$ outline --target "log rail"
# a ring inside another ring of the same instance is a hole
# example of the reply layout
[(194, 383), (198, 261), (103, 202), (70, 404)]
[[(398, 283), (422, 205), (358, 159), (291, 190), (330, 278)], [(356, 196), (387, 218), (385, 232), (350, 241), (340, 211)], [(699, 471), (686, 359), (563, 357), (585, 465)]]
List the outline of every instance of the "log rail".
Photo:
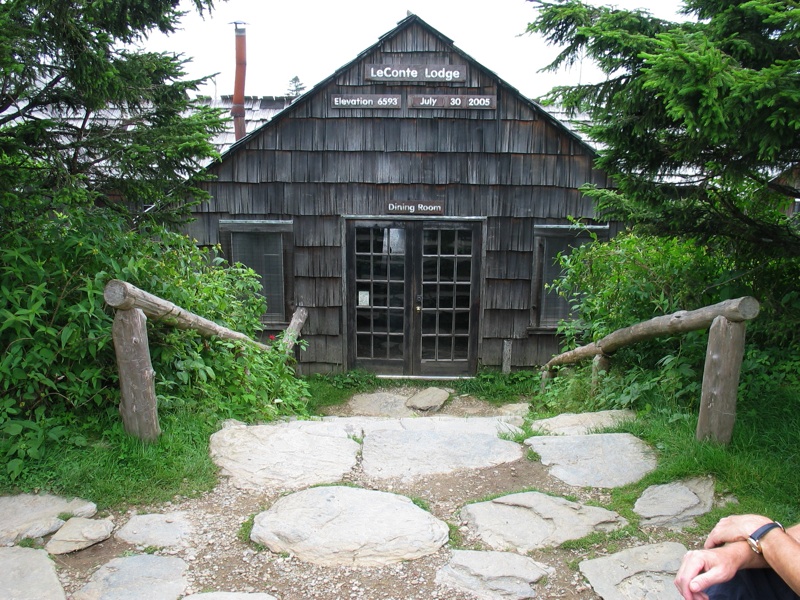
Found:
[[(120, 411), (126, 432), (145, 441), (156, 441), (161, 432), (158, 420), (155, 386), (155, 376), (150, 357), (146, 327), (147, 318), (162, 320), (179, 329), (194, 329), (205, 337), (216, 337), (249, 343), (263, 350), (270, 350), (270, 346), (254, 340), (242, 333), (223, 327), (124, 281), (115, 279), (108, 282), (104, 289), (104, 298), (107, 304), (116, 309), (112, 332), (119, 373), (121, 394)], [(308, 314), (306, 307), (298, 307), (284, 335), (284, 346), (287, 353), (292, 352)]]
[(594, 362), (592, 380), (594, 388), (600, 378), (600, 372), (608, 369), (610, 354), (623, 347), (664, 335), (671, 335), (709, 328), (709, 335), (703, 379), (700, 408), (696, 436), (697, 440), (710, 440), (725, 444), (730, 443), (735, 419), (736, 401), (740, 371), (744, 352), (745, 322), (757, 317), (760, 307), (756, 299), (748, 296), (730, 300), (691, 311), (681, 311), (649, 320), (614, 332), (597, 341), (555, 356), (542, 367), (542, 389), (547, 380), (555, 376), (555, 367), (574, 363), (592, 357)]

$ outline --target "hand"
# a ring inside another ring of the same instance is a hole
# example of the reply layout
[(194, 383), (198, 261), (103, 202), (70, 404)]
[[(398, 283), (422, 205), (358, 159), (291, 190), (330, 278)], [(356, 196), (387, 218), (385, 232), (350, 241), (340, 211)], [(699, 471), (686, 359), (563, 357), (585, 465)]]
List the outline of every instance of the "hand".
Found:
[(735, 515), (726, 517), (720, 520), (710, 533), (705, 542), (704, 547), (707, 549), (718, 547), (728, 543), (739, 541), (746, 541), (748, 537), (760, 527), (771, 522), (771, 519), (763, 516), (749, 514), (751, 515)]
[(685, 555), (674, 582), (684, 600), (709, 600), (705, 590), (712, 585), (730, 580), (736, 573), (742, 563), (741, 550), (750, 551), (748, 547), (738, 544), (733, 546), (727, 546), (710, 550), (704, 550), (690, 551)]

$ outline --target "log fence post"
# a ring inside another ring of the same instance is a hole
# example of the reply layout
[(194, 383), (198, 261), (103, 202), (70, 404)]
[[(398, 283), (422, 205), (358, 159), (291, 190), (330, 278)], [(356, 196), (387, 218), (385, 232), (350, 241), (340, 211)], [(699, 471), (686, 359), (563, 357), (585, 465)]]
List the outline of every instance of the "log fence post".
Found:
[(732, 322), (723, 316), (718, 316), (713, 322), (710, 328), (703, 378), (699, 416), (696, 431), (696, 440), (701, 441), (708, 440), (724, 444), (730, 443), (735, 420), (738, 386), (742, 361), (744, 353), (745, 331), (745, 322)]
[(146, 326), (147, 317), (142, 310), (135, 308), (116, 311), (112, 327), (112, 335), (119, 373), (121, 399), (119, 408), (124, 428), (127, 433), (145, 441), (152, 442), (157, 440), (161, 432), (158, 417), (155, 389), (155, 372), (152, 367), (149, 349)]
[(595, 396), (599, 389), (603, 377), (608, 371), (610, 367), (610, 357), (605, 354), (598, 354), (594, 356), (592, 363), (591, 388), (591, 395)]

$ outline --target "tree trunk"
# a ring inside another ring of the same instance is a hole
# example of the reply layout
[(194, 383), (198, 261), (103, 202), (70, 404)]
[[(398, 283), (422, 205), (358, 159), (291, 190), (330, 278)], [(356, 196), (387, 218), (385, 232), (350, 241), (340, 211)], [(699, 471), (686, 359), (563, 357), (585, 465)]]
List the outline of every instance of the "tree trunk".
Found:
[(293, 349), (302, 328), (308, 316), (308, 310), (304, 307), (297, 307), (293, 315), (290, 323), (285, 332), (284, 338), (286, 346), (286, 353), (289, 354)]
[(169, 324), (180, 329), (194, 329), (206, 337), (216, 336), (220, 338), (237, 340), (257, 345), (264, 350), (268, 350), (269, 346), (260, 343), (239, 332), (231, 330), (183, 309), (168, 301), (148, 293), (126, 282), (114, 279), (108, 282), (104, 289), (104, 298), (107, 304), (117, 309), (127, 310), (133, 308), (141, 309), (148, 318), (165, 320)]
[(126, 432), (144, 441), (153, 442), (157, 440), (161, 432), (159, 425), (154, 381), (155, 373), (152, 367), (149, 350), (146, 327), (146, 317), (143, 311), (138, 309), (117, 310), (112, 328), (112, 336), (117, 360), (121, 393), (120, 412)]
[(700, 409), (696, 432), (697, 441), (709, 440), (728, 445), (731, 439), (735, 420), (738, 386), (744, 348), (746, 326), (744, 322), (732, 322), (723, 316), (718, 316), (713, 322), (710, 329), (703, 380)]

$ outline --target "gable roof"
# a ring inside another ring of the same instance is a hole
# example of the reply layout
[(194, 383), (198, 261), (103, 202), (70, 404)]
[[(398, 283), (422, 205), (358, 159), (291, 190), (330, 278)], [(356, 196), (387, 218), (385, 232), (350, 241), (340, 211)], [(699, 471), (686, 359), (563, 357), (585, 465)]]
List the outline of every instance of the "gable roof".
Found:
[(239, 147), (244, 145), (265, 128), (278, 121), (303, 105), (335, 81), (338, 77), (358, 64), (390, 40), (409, 28), (418, 25), (437, 38), (468, 63), (488, 74), (497, 82), (498, 86), (504, 88), (510, 92), (522, 103), (541, 116), (546, 121), (563, 132), (584, 148), (587, 153), (593, 156), (597, 154), (591, 144), (574, 129), (548, 112), (543, 106), (522, 94), (519, 90), (502, 79), (497, 74), (481, 64), (455, 45), (453, 41), (418, 16), (411, 14), (400, 21), (396, 27), (380, 37), (377, 42), (360, 53), (352, 60), (339, 68), (330, 75), (296, 98), (282, 110), (275, 112), (269, 120), (251, 130), (243, 137), (222, 151), (220, 160), (224, 160), (226, 156), (237, 151)]

